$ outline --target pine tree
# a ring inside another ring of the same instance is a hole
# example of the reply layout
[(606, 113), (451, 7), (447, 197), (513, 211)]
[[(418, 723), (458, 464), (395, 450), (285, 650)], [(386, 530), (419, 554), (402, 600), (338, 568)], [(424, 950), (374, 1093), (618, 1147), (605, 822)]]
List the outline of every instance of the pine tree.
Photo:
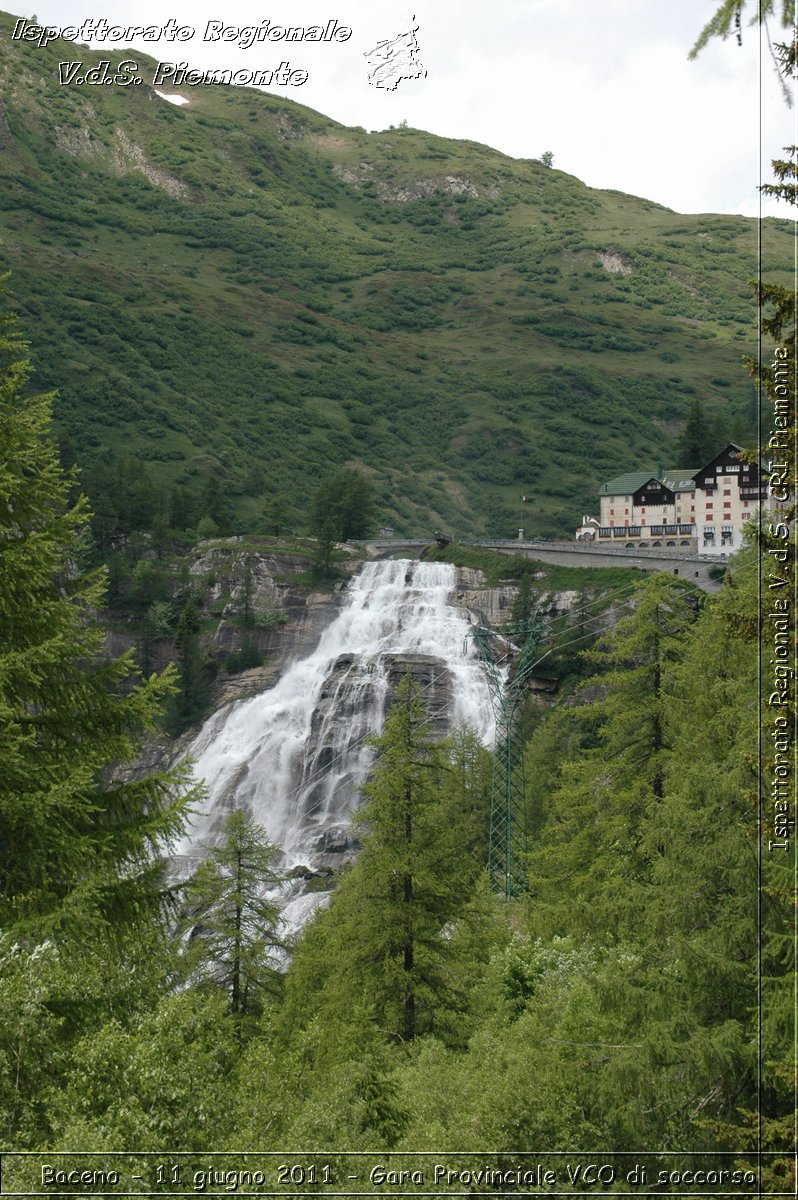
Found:
[(210, 663), (200, 641), (200, 621), (194, 601), (190, 596), (181, 610), (176, 633), (177, 662), (179, 673), (177, 693), (170, 707), (169, 723), (171, 732), (178, 733), (201, 718), (208, 704), (210, 692)]
[(698, 468), (711, 458), (713, 453), (713, 437), (710, 424), (706, 417), (700, 400), (696, 399), (693, 403), (676, 450), (680, 466)]
[(293, 507), (289, 498), (284, 492), (279, 492), (270, 496), (264, 503), (261, 518), (261, 524), (271, 534), (278, 537), (285, 533), (293, 518)]
[(351, 538), (361, 538), (367, 536), (372, 527), (374, 518), (374, 502), (372, 485), (366, 477), (353, 468), (343, 468), (323, 482), (315, 494), (310, 509), (309, 520), (311, 531), (320, 538), (328, 530), (334, 539), (345, 542)]
[(133, 652), (111, 661), (103, 654), (104, 632), (95, 618), (103, 603), (104, 572), (81, 573), (72, 550), (91, 517), (84, 498), (67, 508), (70, 481), (64, 474), (49, 435), (51, 397), (25, 395), (28, 366), (23, 356), (24, 347), (7, 316), (0, 325), (0, 722), (2, 726), (0, 762), (0, 922), (37, 932), (129, 922), (148, 911), (157, 912), (164, 896), (159, 862), (165, 841), (180, 831), (187, 797), (180, 798), (186, 772), (165, 772), (127, 779), (117, 767), (134, 759), (144, 733), (153, 728), (174, 680), (169, 672), (130, 690), (129, 681), (135, 669)]

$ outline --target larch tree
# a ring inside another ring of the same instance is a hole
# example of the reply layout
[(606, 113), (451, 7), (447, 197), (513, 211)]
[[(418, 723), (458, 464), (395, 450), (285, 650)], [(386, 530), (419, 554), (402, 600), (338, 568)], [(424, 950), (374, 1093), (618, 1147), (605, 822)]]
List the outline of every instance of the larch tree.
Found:
[(291, 500), (285, 492), (280, 491), (269, 496), (264, 502), (261, 513), (260, 524), (265, 532), (278, 537), (286, 533), (294, 518), (294, 512)]
[[(477, 819), (474, 813), (456, 811), (461, 802), (472, 803), (471, 784), (462, 785), (462, 774), (470, 775), (470, 760), (479, 757), (460, 739), (453, 749), (435, 742), (417, 683), (408, 672), (400, 684), (380, 736), (373, 740), (378, 755), (371, 778), (364, 787), (365, 801), (356, 818), (364, 841), (357, 862), (339, 883), (329, 909), (319, 915), (301, 939), (288, 977), (285, 1019), (296, 1027), (309, 1025), (317, 1015), (324, 1028), (346, 1023), (355, 1010), (389, 1041), (409, 1043), (430, 1031), (448, 1039), (465, 1000), (454, 929), (467, 907), (470, 887), (478, 874), (473, 847)], [(481, 779), (472, 790), (482, 791)]]
[(374, 741), (379, 755), (378, 767), (365, 789), (366, 802), (359, 816), (368, 834), (354, 879), (360, 894), (354, 905), (367, 917), (356, 934), (353, 928), (353, 965), (377, 1002), (383, 1027), (393, 1031), (404, 1041), (413, 1041), (420, 1029), (429, 1026), (430, 993), (443, 988), (441, 930), (451, 910), (443, 875), (431, 869), (440, 762), (427, 727), (426, 711), (410, 674), (403, 679), (381, 736)]
[(700, 400), (696, 399), (693, 403), (680, 439), (677, 446), (678, 465), (683, 466), (699, 467), (712, 457), (713, 449), (712, 431)]
[(635, 593), (633, 613), (620, 619), (584, 657), (601, 671), (581, 686), (582, 703), (575, 708), (569, 723), (580, 730), (572, 756), (565, 758), (553, 782), (546, 823), (532, 857), (530, 887), (533, 921), (539, 929), (557, 933), (632, 932), (642, 919), (644, 891), (650, 879), (651, 858), (641, 839), (643, 826), (662, 803), (670, 748), (668, 672), (680, 654), (680, 639), (695, 617), (695, 604), (681, 586), (663, 574), (648, 578)]
[[(756, 1095), (737, 1107), (737, 1119), (715, 1127), (731, 1143), (776, 1153), (764, 1162), (759, 1185), (770, 1190), (795, 1190), (794, 991), (795, 953), (794, 877), (795, 851), (794, 837), (782, 835), (791, 827), (777, 824), (776, 815), (788, 821), (791, 802), (779, 788), (779, 771), (787, 771), (794, 792), (796, 708), (793, 649), (788, 650), (792, 683), (772, 705), (773, 676), (768, 665), (776, 652), (775, 633), (779, 631), (790, 649), (795, 645), (794, 591), (798, 552), (795, 537), (796, 424), (795, 413), (797, 338), (795, 289), (760, 278), (754, 284), (764, 344), (757, 359), (743, 360), (759, 383), (762, 424), (770, 432), (762, 456), (771, 462), (769, 484), (771, 511), (750, 526), (759, 557), (758, 597), (749, 589), (749, 612), (737, 615), (737, 628), (754, 640), (759, 609), (759, 752), (758, 839), (760, 908), (758, 912), (759, 978), (756, 1012), (758, 1027), (752, 1038), (751, 1060), (758, 1075)], [(759, 0), (751, 23), (766, 25), (769, 48), (788, 103), (793, 101), (787, 83), (794, 81), (798, 62), (795, 0)], [(798, 201), (798, 148), (790, 145), (772, 164), (775, 181), (761, 186), (762, 192), (794, 206)], [(727, 37), (734, 27), (741, 41), (744, 0), (724, 0), (692, 49), (694, 57), (713, 36)], [(772, 39), (770, 26), (776, 24), (788, 33), (786, 43)], [(741, 1138), (740, 1115), (747, 1126), (747, 1138)], [(756, 747), (748, 745), (747, 754), (755, 762)], [(768, 833), (765, 812), (771, 821)]]
[(178, 673), (176, 693), (170, 706), (169, 719), (170, 732), (178, 734), (202, 717), (208, 704), (210, 693), (210, 672), (212, 665), (202, 646), (200, 638), (200, 621), (193, 598), (189, 596), (180, 613), (175, 637)]
[(723, 1118), (739, 1127), (738, 1108), (755, 1093), (754, 1057), (751, 1052), (757, 987), (757, 913), (768, 901), (757, 897), (757, 793), (760, 780), (757, 759), (757, 638), (754, 620), (757, 584), (756, 555), (750, 547), (735, 556), (725, 588), (705, 606), (700, 618), (683, 638), (683, 658), (670, 669), (671, 746), (664, 797), (656, 813), (650, 812), (641, 833), (641, 845), (652, 865), (644, 919), (650, 990), (662, 991), (665, 1002), (656, 1034), (671, 1060), (679, 1063), (691, 1110), (705, 1120)]
[(186, 888), (183, 928), (192, 934), (188, 947), (189, 974), (196, 979), (209, 979), (227, 991), (231, 1016), (240, 1019), (260, 1011), (265, 997), (279, 994), (282, 987), (281, 968), (287, 945), (280, 931), (280, 907), (274, 893), (285, 880), (276, 867), (279, 850), (250, 814), (237, 809), (229, 814), (224, 823), (221, 840), (208, 848), (207, 855)]

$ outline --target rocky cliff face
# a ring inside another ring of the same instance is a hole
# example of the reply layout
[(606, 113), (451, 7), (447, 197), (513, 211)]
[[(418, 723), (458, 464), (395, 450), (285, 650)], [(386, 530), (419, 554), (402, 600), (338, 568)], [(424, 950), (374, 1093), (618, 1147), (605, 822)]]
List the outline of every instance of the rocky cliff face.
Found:
[[(483, 616), (490, 625), (499, 625), (511, 623), (513, 605), (517, 595), (517, 586), (513, 584), (490, 586), (484, 573), (476, 568), (457, 568), (457, 589), (455, 601), (474, 614)], [(537, 600), (538, 609), (548, 623), (573, 612), (579, 603), (580, 593), (574, 590), (541, 592)], [(556, 675), (546, 670), (544, 666), (529, 679), (528, 689), (534, 699), (544, 704), (554, 703), (558, 691), (558, 680)], [(542, 571), (536, 578), (544, 577)]]
[(236, 674), (221, 673), (217, 681), (217, 706), (272, 686), (288, 663), (308, 653), (338, 610), (338, 592), (326, 593), (310, 590), (306, 581), (312, 563), (308, 556), (272, 550), (258, 551), (249, 541), (240, 545), (238, 539), (228, 539), (225, 543), (197, 551), (189, 568), (190, 577), (206, 584), (205, 613), (219, 617), (209, 649), (220, 663), (247, 638), (257, 652), (266, 660), (263, 666)]
[[(233, 675), (222, 672), (217, 681), (215, 706), (249, 696), (272, 686), (289, 663), (309, 653), (340, 608), (345, 581), (329, 594), (309, 590), (296, 581), (308, 572), (309, 559), (295, 554), (274, 552), (262, 553), (238, 546), (233, 538), (224, 544), (196, 554), (189, 571), (194, 578), (209, 581), (208, 610), (222, 608), (212, 644), (220, 658), (241, 646), (245, 609), (254, 614), (249, 636), (258, 652), (266, 659), (265, 665)], [(484, 571), (458, 566), (452, 602), (493, 625), (510, 622), (517, 588), (514, 584), (489, 585)], [(408, 666), (432, 699), (435, 712), (445, 709), (451, 693), (442, 673), (435, 674), (433, 659), (398, 659), (391, 673), (392, 689)], [(571, 612), (580, 600), (577, 590), (542, 592), (539, 603), (544, 619), (551, 620)], [(542, 698), (553, 696), (557, 686), (545, 670), (531, 681), (531, 690)], [(354, 560), (344, 564), (350, 574), (360, 569), (360, 561)], [(343, 658), (336, 669), (340, 674), (352, 665)], [(329, 695), (335, 695), (335, 679), (331, 680)], [(442, 718), (437, 723), (443, 730), (445, 723)]]
[[(489, 624), (494, 625), (510, 622), (513, 604), (517, 594), (517, 585), (505, 584), (498, 586), (489, 586), (484, 572), (474, 568), (457, 567), (456, 602), (472, 612), (482, 613)], [(541, 592), (539, 599), (539, 609), (545, 619), (549, 620), (570, 613), (579, 602), (579, 592), (574, 590)], [(532, 578), (543, 578), (546, 573), (540, 572)]]

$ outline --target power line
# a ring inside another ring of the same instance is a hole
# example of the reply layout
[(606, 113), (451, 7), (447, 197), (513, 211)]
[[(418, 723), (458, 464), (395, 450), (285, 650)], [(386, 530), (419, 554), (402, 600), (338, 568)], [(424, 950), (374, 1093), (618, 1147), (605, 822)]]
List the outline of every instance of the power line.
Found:
[[(329, 773), (330, 768), (360, 746), (368, 739), (378, 735), (376, 731), (368, 730), (348, 745), (311, 775), (305, 777), (286, 795), (286, 800), (290, 801), (311, 785)], [(604, 595), (577, 610), (577, 615), (583, 617), (584, 613), (616, 597), (638, 589), (640, 585), (639, 580)], [(593, 630), (568, 641), (559, 646), (553, 646), (532, 665), (530, 669), (535, 667), (553, 652), (595, 637), (597, 630)], [(549, 632), (557, 634), (552, 625), (556, 621), (565, 621), (565, 628), (574, 612), (567, 612), (544, 624)], [(429, 715), (422, 724), (429, 725), (446, 713), (448, 707), (443, 707), (437, 712)], [(420, 688), (418, 696), (423, 696), (426, 691), (435, 686), (438, 681), (432, 678), (430, 682)], [(597, 622), (603, 614), (598, 612), (581, 623), (583, 624)], [(618, 607), (625, 608), (631, 606), (631, 599)]]
[[(297, 796), (305, 788), (329, 772), (329, 768), (359, 746), (370, 737), (375, 736), (374, 731), (368, 731), (349, 744), (317, 771), (305, 778), (288, 793), (287, 799), (290, 800)], [(560, 646), (552, 647), (539, 659), (532, 666), (536, 666), (553, 651), (563, 649), (568, 646), (595, 636), (596, 629), (569, 641)], [(447, 709), (442, 709), (437, 713), (433, 714), (424, 723), (429, 724), (438, 719)], [(436, 680), (432, 680), (420, 689), (419, 696), (435, 685)], [(587, 621), (597, 621), (602, 614), (596, 614)], [(632, 601), (628, 601), (618, 607), (623, 608), (630, 607)], [(627, 588), (619, 589), (615, 594), (620, 594), (631, 589)]]

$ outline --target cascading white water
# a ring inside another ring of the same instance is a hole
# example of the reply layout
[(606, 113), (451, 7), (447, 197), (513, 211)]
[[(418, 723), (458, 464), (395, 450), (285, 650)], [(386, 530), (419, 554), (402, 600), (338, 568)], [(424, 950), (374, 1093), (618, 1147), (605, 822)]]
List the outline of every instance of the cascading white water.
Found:
[(466, 644), (469, 622), (467, 613), (449, 602), (456, 580), (452, 565), (399, 560), (367, 563), (348, 586), (345, 603), (311, 655), (293, 664), (271, 690), (219, 710), (208, 720), (189, 749), (197, 778), (205, 781), (209, 792), (204, 811), (195, 815), (178, 853), (180, 858), (198, 858), (230, 809), (247, 808), (283, 851), (285, 868), (318, 863), (332, 832), (347, 829), (374, 753), (366, 738), (382, 730), (391, 664), (396, 657), (425, 656), (449, 672), (452, 698), (447, 724), (467, 721), (487, 743), (494, 734), (488, 686), (471, 643)]

